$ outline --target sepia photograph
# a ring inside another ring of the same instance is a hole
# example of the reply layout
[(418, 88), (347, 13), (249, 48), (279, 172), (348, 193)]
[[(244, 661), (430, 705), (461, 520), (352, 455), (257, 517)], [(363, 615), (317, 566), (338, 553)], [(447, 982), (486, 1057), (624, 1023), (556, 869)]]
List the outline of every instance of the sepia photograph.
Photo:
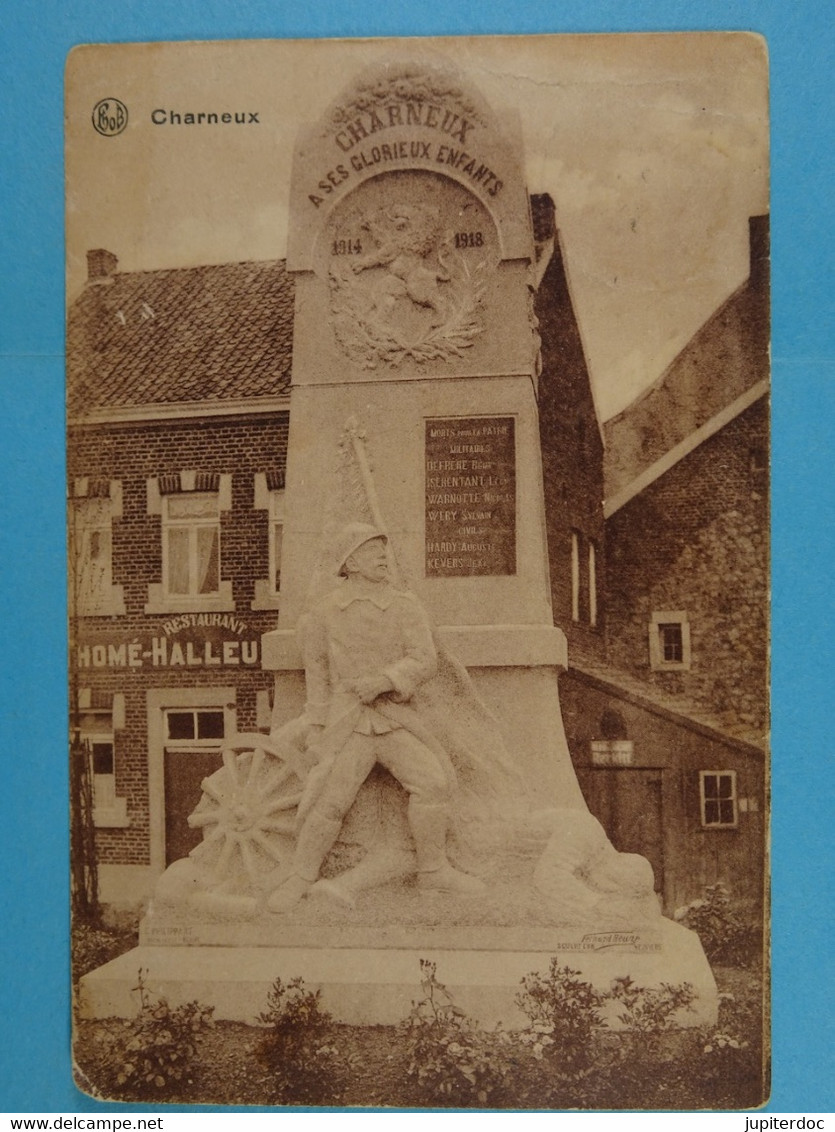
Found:
[(73, 1060), (76, 1086), (91, 1098), (132, 1104), (482, 1110), (733, 1110), (761, 1108), (770, 1099), (769, 630), (770, 329), (769, 66), (765, 40), (746, 31), (655, 34), (88, 44), (71, 51), (65, 73), (67, 475)]

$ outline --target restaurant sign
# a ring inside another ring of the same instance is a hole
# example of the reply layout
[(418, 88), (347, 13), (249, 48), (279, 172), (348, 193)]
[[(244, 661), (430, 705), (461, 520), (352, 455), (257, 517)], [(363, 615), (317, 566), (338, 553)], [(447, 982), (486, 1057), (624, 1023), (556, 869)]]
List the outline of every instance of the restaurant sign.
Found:
[(160, 629), (152, 633), (110, 633), (81, 638), (75, 645), (76, 662), (79, 669), (203, 668), (222, 667), (258, 667), (260, 659), (260, 635), (232, 614), (210, 613), (190, 613), (176, 616), (164, 622)]

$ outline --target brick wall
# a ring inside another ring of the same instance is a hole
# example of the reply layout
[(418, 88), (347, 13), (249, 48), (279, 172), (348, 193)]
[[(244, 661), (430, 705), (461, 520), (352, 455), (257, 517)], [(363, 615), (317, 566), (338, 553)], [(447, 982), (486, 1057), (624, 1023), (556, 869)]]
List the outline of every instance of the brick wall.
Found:
[[(257, 638), (276, 626), (277, 611), (252, 611), (255, 579), (268, 577), (267, 512), (254, 509), (254, 473), (285, 468), (289, 420), (286, 411), (260, 416), (71, 428), (69, 438), (68, 471), (70, 482), (82, 475), (122, 481), (122, 516), (112, 522), (113, 582), (124, 587), (125, 615), (79, 618), (76, 628), (82, 641), (129, 640), (131, 636), (162, 635), (167, 616), (145, 614), (149, 584), (162, 581), (161, 517), (147, 514), (147, 479), (161, 474), (189, 470), (232, 475), (232, 508), (221, 514), (221, 578), (231, 580), (237, 618), (246, 624), (248, 637)], [(272, 677), (258, 668), (146, 668), (84, 668), (72, 674), (80, 687), (125, 695), (125, 727), (114, 733), (116, 794), (128, 800), (129, 827), (96, 831), (100, 863), (147, 864), (149, 860), (148, 729), (146, 692), (151, 688), (198, 688), (233, 685), (236, 690), (237, 726), (242, 732), (256, 729), (256, 692), (272, 688)]]
[[(768, 614), (768, 512), (766, 456), (768, 441), (768, 408), (764, 397), (701, 445), (613, 515), (606, 523), (607, 555), (607, 636), (610, 661), (671, 692), (690, 696), (730, 726), (761, 734), (767, 726)], [(651, 671), (647, 627), (654, 610), (686, 611), (691, 633), (691, 666), (689, 671)]]
[[(554, 621), (567, 635), (569, 647), (602, 658), (604, 647), (605, 606), (604, 597), (605, 556), (603, 509), (603, 448), (582, 343), (573, 308), (558, 236), (554, 252), (536, 296), (535, 308), (542, 340), (543, 369), (539, 385), (539, 408), (548, 546)], [(597, 627), (590, 626), (588, 580), (588, 546), (593, 541), (596, 549), (598, 602)], [(579, 621), (572, 621), (571, 544), (572, 531), (578, 532), (580, 575)]]
[(253, 509), (253, 473), (277, 467), (283, 468), (286, 462), (289, 415), (285, 412), (245, 419), (227, 418), (71, 429), (68, 462), (69, 477), (90, 476), (121, 479), (123, 500), (122, 517), (113, 522), (113, 582), (124, 586), (127, 619), (122, 623), (127, 627), (135, 617), (143, 618), (149, 583), (161, 581), (161, 516), (147, 514), (146, 479), (168, 472), (191, 470), (232, 474), (232, 510), (221, 515), (222, 577), (232, 581), (236, 610), (245, 611), (254, 597), (254, 579), (268, 576), (267, 512)]

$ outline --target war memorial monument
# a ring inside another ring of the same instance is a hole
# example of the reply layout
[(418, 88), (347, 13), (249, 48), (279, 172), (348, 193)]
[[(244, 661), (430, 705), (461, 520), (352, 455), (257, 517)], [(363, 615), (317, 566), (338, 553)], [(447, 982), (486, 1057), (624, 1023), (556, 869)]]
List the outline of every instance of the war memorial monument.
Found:
[(689, 982), (697, 995), (685, 1025), (711, 1023), (717, 1007), (715, 982), (696, 935), (661, 915), (648, 861), (615, 850), (584, 802), (564, 737), (559, 690), (567, 643), (551, 609), (537, 402), (539, 343), (532, 299), (538, 265), (517, 118), (485, 101), (471, 82), (416, 50), (407, 62), (383, 63), (359, 75), (324, 117), (301, 131), (293, 162), (287, 267), (295, 281), (291, 422), (278, 627), (262, 641), (262, 665), (276, 677), (271, 732), (227, 739), (221, 768), (205, 780), (190, 821), (203, 842), (161, 876), (141, 926), (139, 947), (83, 979), (80, 1004), (88, 1018), (131, 1013), (130, 991), (140, 965), (172, 1001), (199, 998), (223, 1018), (254, 1021), (273, 979), (299, 976), (322, 990), (323, 1006), (350, 1023), (396, 1023), (410, 1007), (420, 959), (432, 959), (461, 1007), (483, 1023), (521, 1024), (514, 1000), (522, 976), (558, 956), (600, 988), (627, 974), (644, 987)]

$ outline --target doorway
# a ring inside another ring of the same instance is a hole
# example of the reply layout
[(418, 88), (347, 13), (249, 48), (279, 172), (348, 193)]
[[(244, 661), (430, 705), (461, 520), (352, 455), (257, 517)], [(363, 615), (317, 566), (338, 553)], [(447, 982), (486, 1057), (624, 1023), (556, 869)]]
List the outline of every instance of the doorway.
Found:
[(187, 855), (202, 840), (202, 830), (189, 827), (187, 819), (201, 799), (201, 781), (222, 767), (221, 748), (225, 733), (223, 709), (214, 708), (190, 708), (178, 707), (165, 710), (164, 786), (165, 806), (165, 866)]
[(149, 809), (151, 841), (151, 863), (155, 872), (160, 873), (173, 862), (186, 856), (201, 840), (203, 831), (189, 827), (187, 818), (200, 802), (202, 781), (222, 766), (221, 750), (224, 739), (236, 732), (235, 689), (230, 687), (207, 688), (154, 689), (148, 692)]

